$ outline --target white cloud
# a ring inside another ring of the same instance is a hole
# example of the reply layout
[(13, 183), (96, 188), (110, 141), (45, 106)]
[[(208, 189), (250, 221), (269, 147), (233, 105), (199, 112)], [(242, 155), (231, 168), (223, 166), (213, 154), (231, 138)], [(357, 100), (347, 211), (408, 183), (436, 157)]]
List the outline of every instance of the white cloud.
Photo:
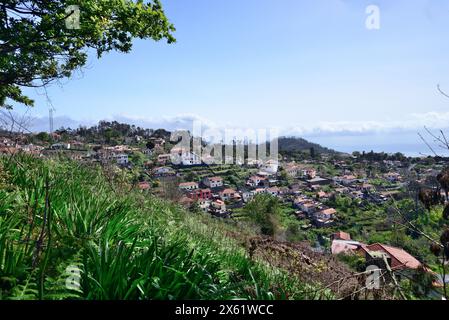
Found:
[[(449, 128), (449, 112), (428, 112), (426, 113), (415, 113), (407, 115), (400, 121), (395, 120), (381, 121), (310, 121), (306, 124), (302, 124), (286, 126), (274, 126), (270, 128), (258, 127), (251, 127), (248, 129), (277, 129), (280, 135), (307, 136), (323, 136), (330, 135), (334, 136), (345, 135), (362, 135), (376, 133), (392, 133), (400, 131), (421, 131), (425, 126), (431, 129), (442, 129)], [(115, 115), (103, 119), (110, 121), (114, 120), (132, 124), (146, 128), (162, 128), (173, 131), (180, 129), (192, 130), (193, 122), (201, 123), (202, 129), (216, 129), (220, 130), (229, 129), (240, 129), (245, 130), (249, 127), (240, 127), (237, 123), (217, 123), (206, 118), (193, 114), (186, 113), (173, 116), (151, 117), (143, 117), (124, 114)], [(77, 128), (80, 125), (92, 125), (102, 119), (92, 120), (76, 120), (66, 116), (58, 116), (54, 118), (54, 128), (65, 127)], [(31, 131), (47, 131), (49, 126), (48, 117), (34, 117), (31, 127)]]

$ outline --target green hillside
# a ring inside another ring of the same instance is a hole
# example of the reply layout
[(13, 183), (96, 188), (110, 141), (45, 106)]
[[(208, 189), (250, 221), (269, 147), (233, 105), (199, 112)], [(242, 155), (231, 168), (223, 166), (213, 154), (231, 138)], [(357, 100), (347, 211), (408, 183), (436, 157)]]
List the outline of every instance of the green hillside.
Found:
[(278, 142), (279, 152), (289, 152), (308, 151), (312, 148), (318, 153), (337, 153), (337, 151), (324, 147), (319, 144), (310, 142), (302, 138), (296, 137), (279, 137)]
[(326, 290), (315, 290), (314, 286), (306, 285), (295, 275), (262, 260), (250, 258), (243, 242), (244, 234), (237, 226), (212, 218), (207, 215), (187, 213), (177, 206), (132, 189), (121, 172), (107, 175), (97, 166), (85, 166), (65, 160), (42, 160), (26, 156), (0, 157), (0, 299), (224, 299), (301, 299), (328, 298), (332, 295)]

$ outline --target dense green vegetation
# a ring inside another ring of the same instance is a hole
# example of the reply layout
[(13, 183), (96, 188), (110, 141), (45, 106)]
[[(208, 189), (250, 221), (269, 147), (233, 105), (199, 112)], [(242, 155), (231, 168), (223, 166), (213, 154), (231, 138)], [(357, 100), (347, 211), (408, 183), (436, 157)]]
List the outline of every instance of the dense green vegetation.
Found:
[(310, 142), (302, 138), (294, 137), (280, 137), (278, 140), (278, 147), (280, 152), (285, 153), (295, 152), (302, 151), (306, 151), (311, 157), (313, 152), (315, 156), (319, 153), (337, 153), (336, 151), (326, 148), (318, 144)]
[(441, 213), (443, 208), (439, 206), (432, 208), (431, 212), (426, 212), (422, 206), (411, 199), (405, 199), (396, 201), (390, 200), (385, 203), (378, 205), (373, 204), (367, 201), (356, 200), (343, 196), (337, 196), (329, 201), (328, 204), (336, 208), (339, 214), (339, 220), (336, 225), (331, 228), (322, 229), (323, 234), (329, 234), (340, 230), (350, 233), (354, 239), (368, 244), (375, 243), (384, 243), (399, 247), (404, 249), (421, 261), (431, 266), (437, 265), (437, 259), (428, 248), (430, 244), (428, 240), (418, 233), (404, 226), (407, 221), (411, 222), (416, 228), (437, 239), (445, 223)]
[[(177, 206), (137, 191), (129, 191), (129, 185), (121, 179), (106, 180), (100, 167), (87, 167), (70, 161), (60, 160), (41, 160), (26, 156), (0, 158), (0, 299), (229, 299), (233, 298), (254, 299), (303, 299), (317, 296), (307, 294), (311, 288), (285, 272), (261, 261), (252, 260), (238, 241), (225, 235), (234, 231), (237, 227), (212, 218), (207, 215), (187, 213)], [(67, 287), (66, 282), (74, 268), (80, 271), (79, 288)]]

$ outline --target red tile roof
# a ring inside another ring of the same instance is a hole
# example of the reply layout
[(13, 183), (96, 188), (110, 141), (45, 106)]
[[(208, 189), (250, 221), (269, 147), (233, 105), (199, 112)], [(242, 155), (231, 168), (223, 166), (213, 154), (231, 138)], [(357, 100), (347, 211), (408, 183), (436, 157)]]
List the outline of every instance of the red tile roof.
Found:
[(227, 188), (220, 192), (220, 194), (230, 194), (232, 193), (233, 194), (237, 192), (235, 190), (231, 188)]
[(404, 250), (403, 249), (390, 246), (378, 243), (368, 245), (364, 247), (364, 250), (368, 252), (379, 251), (383, 251), (390, 255), (391, 257), (395, 259), (400, 263), (396, 264), (393, 261), (391, 267), (394, 269), (402, 269), (406, 267), (412, 269), (416, 269), (421, 266), (421, 263), (415, 258)]
[(224, 179), (220, 177), (208, 177), (208, 180), (213, 181), (217, 181), (215, 182), (221, 181)]
[(340, 231), (335, 233), (334, 232), (333, 237), (334, 239), (343, 240), (351, 240), (351, 238), (350, 234), (342, 231)]

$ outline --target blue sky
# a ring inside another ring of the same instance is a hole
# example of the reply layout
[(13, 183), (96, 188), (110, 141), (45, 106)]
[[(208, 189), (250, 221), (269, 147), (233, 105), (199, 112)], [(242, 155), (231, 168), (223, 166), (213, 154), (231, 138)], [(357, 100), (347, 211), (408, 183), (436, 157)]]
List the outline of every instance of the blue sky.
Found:
[[(438, 94), (436, 88), (438, 83), (449, 91), (449, 43), (447, 39), (449, 27), (449, 1), (442, 0), (386, 1), (340, 0), (225, 0), (164, 0), (163, 2), (167, 15), (177, 29), (175, 35), (178, 42), (170, 46), (163, 42), (135, 41), (133, 52), (129, 54), (110, 53), (98, 61), (93, 54), (87, 68), (60, 86), (54, 85), (48, 91), (60, 123), (84, 123), (106, 118), (132, 119), (155, 125), (165, 125), (183, 118), (199, 117), (214, 125), (258, 128), (279, 127), (288, 133), (306, 136), (337, 136), (347, 131), (364, 132), (394, 131), (398, 129), (412, 131), (425, 125), (440, 127), (449, 121), (449, 100)], [(369, 30), (365, 28), (366, 7), (373, 4), (380, 8), (380, 30)], [(33, 112), (36, 117), (48, 115), (48, 107), (42, 92), (26, 90), (37, 101)]]

